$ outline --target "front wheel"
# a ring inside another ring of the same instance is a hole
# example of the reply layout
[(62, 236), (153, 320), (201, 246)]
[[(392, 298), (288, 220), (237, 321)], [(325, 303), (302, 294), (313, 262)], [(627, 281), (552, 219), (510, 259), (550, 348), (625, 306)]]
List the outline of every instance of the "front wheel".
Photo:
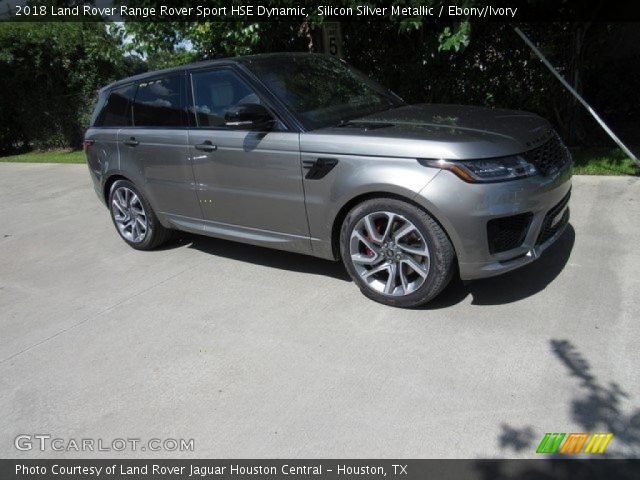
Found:
[(150, 250), (160, 245), (169, 239), (171, 231), (162, 226), (148, 202), (133, 184), (126, 180), (117, 180), (111, 187), (109, 197), (109, 207), (114, 225), (123, 240), (132, 247), (139, 250)]
[(364, 295), (383, 304), (399, 307), (416, 307), (428, 302), (441, 292), (453, 277), (455, 253), (449, 238), (437, 222), (423, 210), (411, 204), (399, 200), (381, 198), (366, 201), (353, 208), (343, 222), (340, 238), (341, 255), (347, 270)]

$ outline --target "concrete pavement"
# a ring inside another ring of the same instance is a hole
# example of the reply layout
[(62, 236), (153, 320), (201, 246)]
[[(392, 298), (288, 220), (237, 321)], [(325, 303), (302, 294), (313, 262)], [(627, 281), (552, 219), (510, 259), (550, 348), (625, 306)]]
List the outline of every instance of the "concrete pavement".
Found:
[[(465, 284), (455, 282), (427, 309), (409, 311), (386, 307), (367, 300), (350, 281), (341, 265), (309, 257), (188, 235), (155, 252), (136, 252), (120, 240), (103, 205), (95, 197), (85, 165), (0, 164), (0, 456), (16, 458), (47, 457), (216, 457), (385, 458), (533, 457), (544, 432), (609, 431), (615, 433), (609, 451), (617, 456), (640, 456), (640, 298), (640, 178), (574, 177), (571, 226), (559, 242), (534, 264), (504, 276)], [(17, 434), (44, 434), (68, 440), (73, 439), (160, 438), (194, 439), (194, 452), (85, 452), (17, 451), (13, 444)]]

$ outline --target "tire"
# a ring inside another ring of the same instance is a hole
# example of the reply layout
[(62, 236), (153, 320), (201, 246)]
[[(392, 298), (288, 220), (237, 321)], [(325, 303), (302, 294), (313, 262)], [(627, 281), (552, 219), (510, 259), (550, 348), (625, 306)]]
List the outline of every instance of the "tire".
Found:
[(364, 202), (354, 207), (347, 215), (343, 222), (340, 234), (340, 251), (343, 262), (349, 274), (365, 296), (375, 301), (389, 306), (411, 308), (424, 305), (438, 295), (449, 283), (455, 271), (455, 252), (447, 235), (438, 223), (425, 211), (409, 203), (390, 198), (376, 198)]
[(151, 250), (166, 242), (171, 237), (172, 231), (162, 226), (148, 201), (130, 181), (122, 179), (114, 182), (109, 191), (109, 208), (112, 220), (120, 237), (133, 248), (139, 250)]

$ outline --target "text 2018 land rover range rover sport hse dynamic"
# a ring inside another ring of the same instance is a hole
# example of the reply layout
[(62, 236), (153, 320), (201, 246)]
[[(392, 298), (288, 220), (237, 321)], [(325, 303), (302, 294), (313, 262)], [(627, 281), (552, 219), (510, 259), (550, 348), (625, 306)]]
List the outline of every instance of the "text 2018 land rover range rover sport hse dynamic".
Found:
[(496, 275), (527, 264), (558, 238), (568, 221), (568, 203), (571, 186), (569, 153), (547, 121), (533, 114), (517, 111), (448, 105), (407, 105), (396, 95), (341, 62), (320, 54), (271, 54), (200, 63), (136, 76), (114, 83), (101, 91), (85, 144), (90, 171), (98, 196), (107, 204), (119, 235), (135, 249), (152, 249), (167, 239), (171, 230), (181, 230), (342, 261), (355, 282), (366, 296), (385, 304), (408, 307), (424, 304), (437, 295), (457, 271), (463, 280)]

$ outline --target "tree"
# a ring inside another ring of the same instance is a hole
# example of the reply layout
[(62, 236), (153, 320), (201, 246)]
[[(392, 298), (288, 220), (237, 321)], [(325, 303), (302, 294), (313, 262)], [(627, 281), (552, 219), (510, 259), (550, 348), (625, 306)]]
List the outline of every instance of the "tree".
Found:
[[(191, 58), (199, 60), (227, 56), (234, 56), (280, 50), (298, 50), (317, 51), (320, 42), (314, 41), (314, 31), (317, 32), (325, 19), (317, 14), (316, 7), (324, 3), (317, 0), (281, 0), (277, 2), (277, 7), (305, 7), (307, 14), (306, 18), (267, 21), (253, 17), (192, 22), (182, 21), (142, 22), (126, 22), (126, 32), (131, 35), (130, 49), (142, 55), (159, 55), (181, 51), (184, 44), (188, 44), (193, 48), (190, 52)], [(446, 23), (433, 33), (442, 50), (458, 50), (468, 44), (470, 27), (468, 22)], [(430, 22), (421, 18), (402, 19), (389, 16), (383, 21), (396, 32), (403, 32), (421, 29)], [(395, 0), (394, 5), (404, 7), (432, 6), (436, 7), (446, 3), (442, 0)], [(203, 7), (218, 8), (245, 5), (244, 1), (203, 0), (197, 4)], [(130, 0), (128, 5), (143, 7), (157, 7), (157, 0)], [(356, 0), (346, 0), (342, 5), (355, 9), (362, 4)], [(382, 0), (374, 0), (367, 3), (373, 6), (387, 6), (389, 2)], [(181, 0), (178, 6), (193, 6), (193, 1)], [(474, 4), (476, 0), (464, 0), (467, 6)], [(360, 18), (357, 23), (366, 23)]]
[(122, 32), (104, 23), (47, 22), (41, 23), (18, 22), (0, 22), (0, 91), (4, 92), (0, 99), (0, 149), (6, 151), (35, 148), (76, 147), (81, 145), (84, 130), (87, 126), (96, 92), (100, 87), (141, 67), (134, 59), (126, 59), (119, 46)]

